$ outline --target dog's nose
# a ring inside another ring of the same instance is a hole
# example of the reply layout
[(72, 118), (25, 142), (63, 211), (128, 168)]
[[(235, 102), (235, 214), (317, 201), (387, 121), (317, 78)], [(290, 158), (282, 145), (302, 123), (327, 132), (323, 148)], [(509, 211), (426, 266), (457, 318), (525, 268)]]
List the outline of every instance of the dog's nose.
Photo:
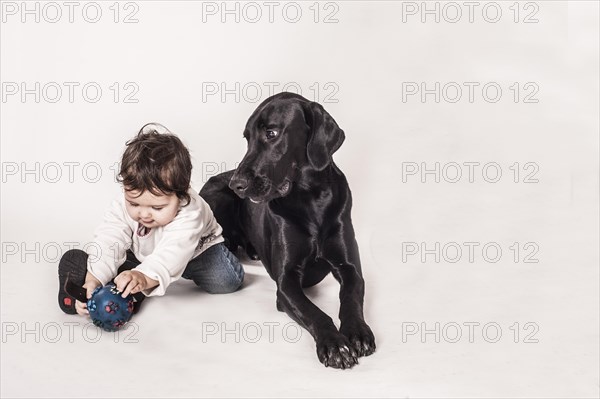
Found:
[(232, 178), (228, 186), (238, 194), (243, 194), (246, 190), (247, 189), (249, 184), (249, 180), (245, 178), (241, 177), (236, 177)]

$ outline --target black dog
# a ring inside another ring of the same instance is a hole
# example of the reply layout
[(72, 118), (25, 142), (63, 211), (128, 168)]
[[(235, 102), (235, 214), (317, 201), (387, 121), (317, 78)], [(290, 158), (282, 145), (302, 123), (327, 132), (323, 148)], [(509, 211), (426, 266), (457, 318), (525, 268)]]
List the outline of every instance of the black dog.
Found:
[[(243, 134), (248, 143), (247, 152), (236, 170), (223, 173), (210, 179), (199, 193), (209, 204), (222, 227), (230, 249), (235, 250), (241, 245), (251, 257), (260, 258), (269, 274), (277, 284), (277, 309), (286, 313), (311, 333), (316, 342), (318, 359), (325, 365), (344, 369), (358, 364), (358, 357), (372, 354), (375, 350), (375, 338), (363, 315), (364, 281), (362, 275), (358, 249), (351, 219), (351, 194), (346, 178), (333, 162), (332, 155), (344, 141), (344, 133), (322, 106), (293, 93), (281, 93), (265, 100), (249, 118)], [(303, 289), (321, 281), (330, 271), (340, 283), (340, 327), (339, 332), (331, 319), (305, 296)]]

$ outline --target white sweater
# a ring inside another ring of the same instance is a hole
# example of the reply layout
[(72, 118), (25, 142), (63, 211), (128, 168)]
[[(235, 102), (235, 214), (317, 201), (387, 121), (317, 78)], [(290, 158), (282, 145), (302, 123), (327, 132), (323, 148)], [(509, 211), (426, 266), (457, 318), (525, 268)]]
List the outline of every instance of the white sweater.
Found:
[(187, 206), (181, 206), (174, 220), (164, 226), (152, 228), (146, 236), (138, 236), (139, 224), (129, 216), (126, 210), (124, 196), (114, 200), (105, 214), (103, 223), (95, 230), (94, 246), (88, 246), (88, 271), (104, 285), (117, 276), (118, 267), (126, 261), (126, 250), (130, 249), (141, 263), (136, 270), (159, 282), (158, 286), (142, 292), (147, 296), (163, 296), (168, 286), (181, 277), (189, 261), (213, 245), (224, 241), (221, 227), (217, 222), (208, 204), (194, 191), (189, 189), (191, 200)]

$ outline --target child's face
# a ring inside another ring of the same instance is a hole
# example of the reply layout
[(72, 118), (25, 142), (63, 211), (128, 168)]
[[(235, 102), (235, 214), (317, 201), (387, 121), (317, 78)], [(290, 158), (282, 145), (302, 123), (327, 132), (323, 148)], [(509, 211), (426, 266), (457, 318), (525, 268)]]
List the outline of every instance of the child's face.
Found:
[(171, 222), (175, 217), (179, 209), (179, 200), (175, 194), (161, 195), (156, 196), (146, 190), (140, 195), (139, 191), (133, 190), (127, 190), (126, 187), (124, 191), (126, 208), (130, 217), (143, 225), (150, 228), (164, 226)]

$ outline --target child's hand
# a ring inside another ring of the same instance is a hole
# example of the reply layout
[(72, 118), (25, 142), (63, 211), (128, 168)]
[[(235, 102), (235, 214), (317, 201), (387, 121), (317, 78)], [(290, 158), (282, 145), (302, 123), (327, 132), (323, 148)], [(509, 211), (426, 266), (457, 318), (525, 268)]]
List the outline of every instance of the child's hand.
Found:
[[(85, 288), (87, 292), (87, 298), (89, 299), (96, 288), (102, 286), (101, 282), (97, 279), (89, 272), (86, 275), (86, 279), (83, 288)], [(81, 315), (89, 315), (87, 308), (87, 304), (83, 302), (76, 301), (75, 307), (78, 314)]]
[(125, 298), (130, 294), (134, 294), (158, 286), (159, 282), (146, 276), (142, 273), (135, 270), (127, 270), (119, 274), (114, 280), (118, 290), (122, 292), (122, 297)]

